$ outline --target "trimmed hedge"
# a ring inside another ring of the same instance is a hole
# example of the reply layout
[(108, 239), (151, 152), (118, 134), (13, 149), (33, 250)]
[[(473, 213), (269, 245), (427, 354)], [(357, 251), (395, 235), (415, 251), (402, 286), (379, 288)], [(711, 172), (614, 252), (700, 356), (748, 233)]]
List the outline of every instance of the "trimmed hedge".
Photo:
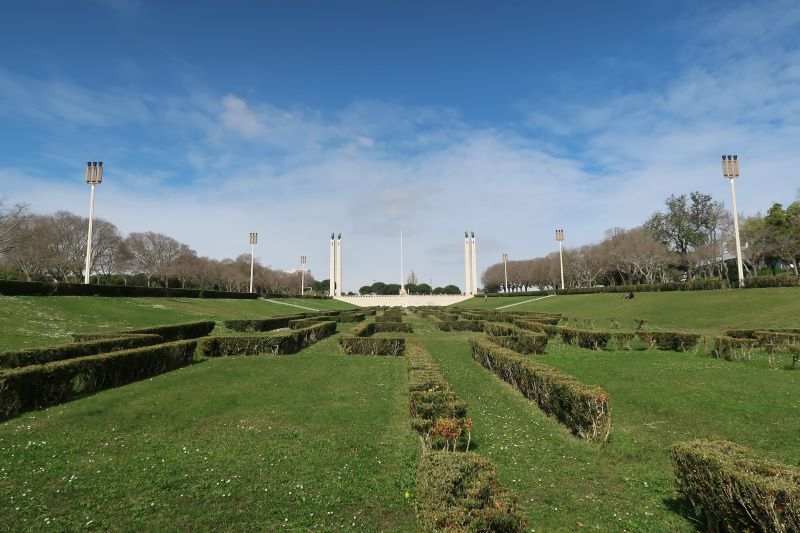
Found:
[(782, 346), (800, 344), (800, 334), (771, 331), (756, 331), (755, 336), (758, 344), (762, 346), (769, 344)]
[(544, 354), (548, 339), (546, 334), (529, 332), (508, 324), (487, 322), (484, 325), (484, 330), (487, 334), (489, 339), (499, 345), (523, 354)]
[(198, 346), (199, 354), (205, 357), (212, 357), (267, 354), (278, 355), (293, 354), (318, 341), (335, 333), (338, 324), (334, 321), (318, 322), (305, 328), (274, 334), (225, 335), (206, 337), (200, 340)]
[(549, 337), (560, 336), (560, 330), (559, 326), (530, 321), (525, 319), (513, 319), (512, 324), (522, 329), (537, 332), (544, 333)]
[(72, 334), (73, 338), (77, 341), (85, 341), (99, 339), (117, 338), (132, 334), (152, 334), (159, 335), (166, 342), (170, 342), (179, 340), (194, 339), (207, 336), (215, 328), (215, 322), (211, 321), (195, 322), (145, 328), (134, 329), (116, 332), (104, 333)]
[(405, 339), (401, 338), (380, 338), (351, 336), (345, 335), (338, 338), (339, 346), (343, 354), (348, 355), (403, 356), (405, 349)]
[(338, 317), (334, 317), (320, 316), (321, 317), (304, 318), (300, 319), (296, 319), (289, 321), (289, 328), (295, 330), (306, 328), (312, 326), (321, 322), (330, 321), (332, 320), (337, 321)]
[(780, 329), (774, 328), (760, 328), (758, 329), (730, 329), (725, 332), (726, 336), (737, 338), (747, 338), (756, 339), (759, 332), (779, 333), (783, 333), (800, 335), (800, 328), (784, 328)]
[(392, 322), (376, 322), (374, 331), (375, 333), (394, 332), (413, 333), (412, 325), (410, 323)]
[(485, 339), (476, 338), (471, 340), (473, 358), (513, 386), (527, 398), (537, 403), (544, 412), (553, 416), (581, 438), (592, 441), (606, 441), (611, 431), (611, 413), (608, 393), (599, 387), (586, 385), (571, 376), (543, 363), (538, 359), (523, 357), (511, 350), (496, 345)]
[(189, 340), (83, 357), (14, 369), (0, 372), (0, 419), (8, 418), (22, 412), (63, 402), (80, 395), (129, 383), (189, 364), (193, 359), (198, 341)]
[(375, 322), (378, 323), (384, 322), (385, 323), (398, 323), (402, 322), (402, 315), (396, 314), (392, 314), (386, 313), (386, 314), (375, 317)]
[(355, 323), (360, 322), (366, 319), (366, 313), (360, 313), (356, 312), (354, 313), (344, 313), (340, 314), (338, 318), (338, 322), (343, 323)]
[(229, 329), (234, 331), (241, 332), (255, 331), (264, 332), (289, 327), (289, 322), (293, 320), (305, 318), (307, 314), (294, 314), (271, 317), (263, 319), (250, 319), (228, 320), (223, 321), (224, 326)]
[(745, 447), (726, 441), (695, 440), (676, 444), (672, 452), (672, 460), (679, 490), (689, 499), (697, 512), (705, 515), (708, 531), (737, 531), (794, 532), (800, 531), (800, 469), (775, 462), (753, 457)]
[(127, 335), (111, 339), (100, 339), (82, 342), (77, 342), (38, 348), (33, 348), (21, 350), (0, 352), (0, 369), (14, 368), (37, 364), (43, 364), (55, 361), (87, 356), (154, 345), (164, 342), (161, 336), (149, 334), (142, 334), (138, 335)]
[(604, 350), (607, 346), (612, 336), (610, 332), (589, 330), (584, 330), (562, 327), (558, 329), (563, 342), (569, 344), (583, 348), (595, 350)]
[(95, 296), (118, 297), (168, 297), (201, 298), (254, 299), (258, 299), (259, 295), (254, 293), (244, 293), (174, 288), (153, 288), (134, 286), (104, 285), (70, 283), (40, 282), (28, 282), (0, 280), (0, 295), (13, 296)]
[(702, 279), (684, 282), (655, 284), (621, 285), (602, 287), (559, 289), (555, 293), (565, 295), (607, 293), (654, 292), (690, 291), (723, 289), (729, 287), (726, 283), (718, 279)]
[(715, 358), (722, 358), (732, 362), (740, 359), (738, 355), (752, 350), (756, 343), (756, 339), (742, 338), (737, 338), (725, 336), (720, 336), (715, 338), (714, 346), (711, 353)]
[(692, 333), (659, 331), (637, 331), (636, 336), (645, 342), (649, 344), (651, 348), (656, 348), (660, 350), (670, 350), (680, 352), (685, 352), (697, 346), (701, 338), (701, 335)]
[(434, 319), (432, 322), (440, 331), (460, 331), (483, 332), (483, 320), (446, 320), (448, 321)]
[(453, 531), (522, 533), (525, 529), (526, 523), (514, 497), (500, 484), (494, 467), (490, 461), (474, 453), (431, 452), (422, 456), (417, 473), (416, 495), (418, 523), (422, 531), (431, 532)]
[(796, 287), (800, 286), (800, 277), (788, 275), (782, 276), (773, 276), (753, 277), (745, 279), (745, 288), (763, 288), (786, 287)]

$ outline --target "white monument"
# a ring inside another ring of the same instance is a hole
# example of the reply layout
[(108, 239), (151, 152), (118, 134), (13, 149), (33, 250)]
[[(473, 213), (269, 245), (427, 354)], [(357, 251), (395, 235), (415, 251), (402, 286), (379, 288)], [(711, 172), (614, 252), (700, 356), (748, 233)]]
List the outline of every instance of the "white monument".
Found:
[(341, 233), (339, 233), (336, 244), (336, 296), (342, 296), (342, 237)]
[(335, 262), (335, 237), (333, 232), (330, 239), (329, 266), (329, 296), (333, 297), (336, 295), (335, 288), (336, 279)]

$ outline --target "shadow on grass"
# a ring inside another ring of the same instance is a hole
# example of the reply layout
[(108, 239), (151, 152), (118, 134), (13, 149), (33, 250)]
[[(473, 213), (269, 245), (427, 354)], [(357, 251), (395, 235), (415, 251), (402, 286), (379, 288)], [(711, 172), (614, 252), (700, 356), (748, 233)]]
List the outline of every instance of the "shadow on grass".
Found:
[(687, 518), (688, 522), (691, 523), (695, 530), (699, 532), (706, 531), (704, 519), (696, 514), (690, 500), (684, 496), (668, 498), (663, 500), (665, 507), (670, 511), (683, 517)]

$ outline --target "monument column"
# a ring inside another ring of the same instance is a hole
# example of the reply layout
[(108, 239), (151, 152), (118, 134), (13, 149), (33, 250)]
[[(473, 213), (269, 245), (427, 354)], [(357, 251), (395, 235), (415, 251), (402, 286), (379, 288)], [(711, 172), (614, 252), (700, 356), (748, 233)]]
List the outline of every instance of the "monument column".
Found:
[(330, 241), (329, 262), (329, 296), (335, 296), (335, 250), (334, 235), (332, 232)]
[(470, 252), (469, 239), (468, 232), (465, 232), (464, 250), (465, 278), (465, 295), (471, 295), (472, 293), (471, 285), (470, 280), (471, 276), (470, 257)]
[(472, 286), (473, 294), (478, 294), (477, 266), (476, 241), (474, 232), (472, 232), (472, 243), (471, 241), (472, 249)]
[(338, 296), (342, 296), (342, 256), (341, 233), (339, 233), (336, 244), (336, 292)]

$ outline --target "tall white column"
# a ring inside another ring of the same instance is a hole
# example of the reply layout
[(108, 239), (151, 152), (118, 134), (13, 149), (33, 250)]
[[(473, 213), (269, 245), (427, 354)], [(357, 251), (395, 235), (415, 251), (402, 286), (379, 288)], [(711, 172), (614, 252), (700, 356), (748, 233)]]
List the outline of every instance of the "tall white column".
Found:
[(465, 278), (465, 295), (472, 295), (471, 278), (471, 272), (470, 249), (468, 232), (465, 232), (464, 250)]
[(559, 241), (559, 250), (560, 266), (561, 288), (563, 291), (565, 288), (564, 268), (563, 265), (563, 250), (562, 241)]
[(332, 233), (330, 241), (330, 247), (329, 256), (330, 260), (329, 265), (329, 294), (331, 297), (335, 296), (335, 285), (336, 281), (335, 272), (335, 245), (334, 234)]
[(341, 238), (341, 232), (338, 236), (336, 246), (336, 293), (338, 296), (342, 296), (342, 249)]
[(405, 295), (406, 292), (404, 287), (405, 283), (404, 277), (403, 252), (403, 234), (401, 230), (400, 235), (400, 291), (400, 295)]
[(474, 232), (472, 232), (472, 239), (471, 243), (472, 247), (472, 286), (473, 294), (477, 294), (478, 290), (477, 265), (476, 245), (476, 241)]
[(91, 261), (92, 246), (93, 218), (95, 190), (95, 185), (94, 183), (91, 184), (90, 205), (88, 227), (87, 250), (85, 264), (85, 268), (84, 283), (89, 285), (90, 281)]
[(254, 246), (251, 242), (251, 252), (250, 279), (249, 292), (252, 293), (253, 291), (254, 268)]
[(738, 217), (735, 192), (734, 179), (729, 179), (730, 183), (732, 196), (732, 203), (735, 233), (735, 241), (737, 260), (737, 264), (739, 283), (739, 287), (745, 287), (744, 278), (743, 265), (740, 240)]

